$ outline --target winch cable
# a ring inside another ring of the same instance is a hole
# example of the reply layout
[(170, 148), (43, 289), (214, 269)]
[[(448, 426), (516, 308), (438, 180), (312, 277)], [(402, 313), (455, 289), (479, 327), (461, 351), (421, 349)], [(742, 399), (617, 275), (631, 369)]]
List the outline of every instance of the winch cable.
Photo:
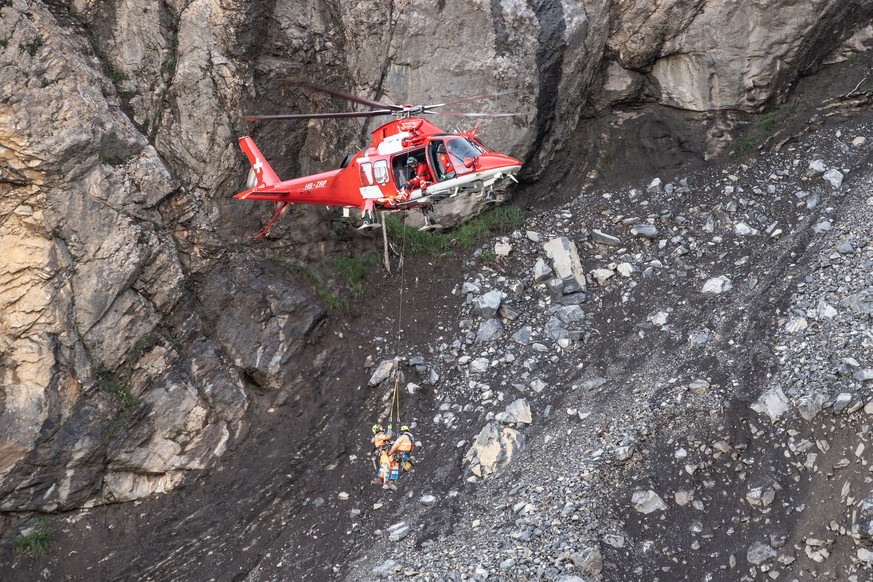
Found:
[(402, 329), (403, 307), (404, 281), (405, 246), (406, 242), (406, 232), (401, 229), (403, 233), (402, 240), (399, 264), (400, 276), (400, 287), (399, 298), (398, 321), (395, 354), (395, 379), (393, 391), (390, 419), (391, 426), (393, 431), (395, 411), (398, 425), (400, 425), (400, 404), (399, 391), (400, 369), (400, 353)]

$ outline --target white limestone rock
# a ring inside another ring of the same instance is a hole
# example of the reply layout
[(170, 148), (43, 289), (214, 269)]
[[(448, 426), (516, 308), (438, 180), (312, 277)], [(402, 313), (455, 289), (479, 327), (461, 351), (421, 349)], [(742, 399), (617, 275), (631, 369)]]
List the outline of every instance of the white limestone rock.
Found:
[(666, 504), (658, 494), (652, 490), (638, 490), (633, 493), (631, 501), (635, 510), (641, 513), (648, 514), (657, 511), (663, 511), (668, 508)]
[(505, 424), (520, 423), (531, 424), (532, 420), (532, 416), (530, 406), (526, 399), (520, 398), (506, 406), (505, 410), (495, 416), (495, 421)]
[(566, 237), (557, 237), (544, 245), (545, 252), (551, 261), (556, 275), (563, 283), (563, 293), (568, 294), (585, 290), (586, 286), (584, 273), (575, 243)]
[(732, 282), (727, 276), (723, 275), (717, 277), (711, 278), (705, 283), (701, 291), (708, 294), (720, 294), (732, 290)]
[(760, 414), (766, 414), (770, 419), (772, 423), (777, 422), (789, 409), (789, 402), (786, 396), (780, 387), (774, 387), (762, 394), (756, 402), (751, 405), (752, 409)]

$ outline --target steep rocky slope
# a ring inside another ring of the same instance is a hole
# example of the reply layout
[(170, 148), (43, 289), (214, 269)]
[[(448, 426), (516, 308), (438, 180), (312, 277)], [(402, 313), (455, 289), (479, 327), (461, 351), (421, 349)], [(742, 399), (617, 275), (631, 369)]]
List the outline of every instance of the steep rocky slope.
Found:
[[(397, 279), (371, 291), (366, 306), (328, 317), (305, 273), (307, 265), (338, 249), (375, 247), (377, 240), (349, 241), (337, 216), (319, 208), (296, 211), (262, 245), (247, 243), (261, 214), (226, 202), (244, 174), (234, 138), (248, 130), (236, 118), (244, 110), (330, 109), (327, 99), (292, 91), (281, 79), (299, 75), (382, 99), (424, 101), (513, 88), (522, 91), (498, 107), (525, 112), (525, 119), (482, 128), (486, 140), (525, 160), (530, 223), (505, 242), (515, 250), (495, 265), (507, 274), (472, 274), (463, 295), (452, 264), (435, 264), (446, 276), (436, 283), (421, 258), (409, 270), (410, 298), (435, 310), (407, 312), (407, 374), (423, 373), (422, 388), (408, 404), (425, 434), (419, 473), (447, 483), (438, 500), (465, 481), (464, 446), (431, 453), (428, 437), (470, 442), (514, 392), (553, 412), (574, 408), (583, 424), (608, 413), (595, 396), (615, 396), (614, 411), (625, 410), (607, 372), (634, 368), (639, 351), (659, 347), (667, 355), (642, 366), (639, 377), (650, 380), (636, 397), (651, 404), (635, 413), (654, 444), (679, 438), (670, 427), (684, 386), (708, 405), (727, 384), (762, 370), (765, 348), (758, 347), (747, 372), (690, 371), (698, 358), (715, 363), (728, 352), (731, 325), (749, 338), (762, 331), (736, 312), (707, 313), (719, 303), (651, 302), (666, 280), (677, 289), (712, 267), (710, 247), (732, 245), (723, 258), (761, 285), (777, 284), (752, 268), (772, 260), (775, 271), (807, 242), (809, 216), (827, 209), (828, 184), (807, 164), (821, 157), (825, 170), (863, 168), (864, 144), (845, 138), (832, 144), (840, 159), (808, 155), (777, 132), (767, 142), (788, 156), (729, 170), (728, 184), (704, 174), (647, 194), (653, 162), (702, 161), (743, 145), (735, 141), (744, 115), (783, 99), (800, 74), (813, 72), (836, 45), (856, 31), (855, 45), (869, 37), (870, 2), (817, 2), (812, 13), (789, 2), (779, 10), (758, 10), (755, 3), (673, 2), (652, 11), (647, 3), (561, 2), (517, 3), (333, 2), (48, 3), (14, 0), (0, 5), (0, 76), (8, 90), (0, 103), (2, 346), (0, 401), (0, 486), (5, 572), (18, 576), (43, 567), (12, 554), (12, 540), (33, 523), (32, 514), (141, 499), (139, 510), (123, 505), (66, 517), (57, 532), (68, 559), (51, 556), (49, 570), (60, 576), (197, 577), (205, 562), (218, 579), (232, 571), (268, 578), (302, 574), (366, 576), (374, 560), (357, 534), (323, 543), (322, 529), (368, 531), (386, 524), (333, 510), (336, 488), (360, 497), (367, 472), (359, 431), (379, 411), (364, 387), (366, 356), (395, 355)], [(289, 129), (270, 125), (252, 131), (283, 175), (322, 169), (341, 157), (335, 146), (354, 149), (368, 128), (326, 123)], [(562, 233), (579, 243), (591, 281), (581, 308), (545, 313), (557, 286), (531, 284), (527, 259), (545, 251), (525, 231), (545, 240)], [(807, 411), (844, 402), (855, 414), (862, 390), (787, 389), (818, 370), (865, 385), (868, 366), (859, 354), (847, 351), (835, 372), (822, 363), (761, 388), (764, 410), (793, 399)], [(864, 324), (866, 297), (850, 285), (797, 298), (791, 333), (817, 330), (808, 302), (825, 317), (844, 290)], [(859, 74), (834, 85), (830, 113), (869, 107), (869, 79)], [(637, 475), (659, 454), (643, 453), (635, 429), (617, 424), (600, 431), (629, 453), (625, 470)], [(508, 294), (507, 308), (483, 330), (464, 302), (492, 288)], [(539, 199), (574, 199), (585, 175), (623, 183), (622, 188), (590, 191), (555, 216), (536, 214)], [(442, 540), (463, 504), (451, 500), (413, 541)], [(636, 218), (640, 237), (602, 251), (592, 235)], [(443, 572), (479, 564), (439, 562), (435, 553), (406, 556), (397, 551), (398, 564)], [(600, 549), (622, 573), (651, 547), (641, 542), (631, 553)], [(673, 321), (707, 316), (695, 338), (721, 337), (683, 347), (687, 331)], [(755, 285), (740, 296), (749, 314), (769, 309)], [(649, 523), (616, 523), (616, 535), (641, 541)], [(334, 544), (370, 555), (349, 573)], [(781, 189), (809, 172), (814, 184), (801, 199)], [(646, 100), (699, 113), (682, 113), (618, 106)], [(578, 404), (553, 389), (566, 385), (594, 391)], [(740, 459), (731, 433), (709, 448)], [(174, 506), (148, 496), (184, 486)], [(598, 514), (585, 547), (595, 548), (604, 538)], [(618, 494), (595, 505), (622, 513), (626, 499)], [(764, 239), (774, 253), (733, 255)], [(527, 326), (517, 354), (499, 346)], [(772, 507), (771, 486), (762, 482), (756, 506)], [(513, 556), (512, 576), (540, 575)], [(810, 453), (799, 428), (787, 428), (797, 450)], [(523, 515), (532, 532), (544, 531), (533, 508)], [(812, 350), (791, 335), (781, 352)], [(90, 552), (111, 542), (114, 548), (102, 563)], [(810, 534), (821, 549), (847, 542)], [(838, 337), (818, 340), (823, 349), (844, 349)], [(634, 308), (613, 320), (603, 305)], [(663, 485), (691, 495), (692, 487), (675, 480)], [(430, 34), (434, 21), (456, 36)], [(729, 223), (736, 240), (714, 232)], [(433, 370), (439, 378), (436, 389), (423, 382)], [(706, 438), (689, 439), (708, 456)], [(851, 258), (865, 249), (856, 233)], [(684, 233), (693, 224), (712, 238)], [(850, 176), (844, 189), (862, 189)], [(672, 364), (684, 373), (660, 374)]]
[[(372, 493), (332, 506), (362, 510), (348, 536), (383, 539), (371, 545), (344, 579), (372, 578), (450, 580), (504, 577), (514, 580), (750, 580), (823, 576), (847, 581), (870, 578), (869, 415), (871, 411), (869, 299), (873, 261), (869, 242), (873, 171), (870, 116), (863, 122), (830, 128), (774, 154), (712, 174), (685, 176), (677, 182), (614, 192), (595, 189), (559, 209), (526, 221), (525, 230), (504, 239), (513, 250), (497, 271), (480, 267), (467, 273), (460, 342), (434, 342), (419, 350), (442, 374), (438, 412), (418, 420), (430, 456), (435, 445), (467, 452), (479, 427), (492, 423), (473, 443), (480, 453), (462, 457), (463, 475), (446, 484), (438, 467), (405, 479), (409, 494), (398, 511), (374, 506)], [(541, 242), (562, 235), (584, 242), (583, 263), (592, 279), (579, 310), (567, 309), (568, 297), (536, 282), (535, 257), (545, 258)], [(483, 321), (481, 298), (491, 289), (503, 292), (505, 338), (489, 343), (471, 332)], [(496, 458), (502, 470), (482, 482), (483, 464)], [(559, 343), (576, 332), (582, 341)]]

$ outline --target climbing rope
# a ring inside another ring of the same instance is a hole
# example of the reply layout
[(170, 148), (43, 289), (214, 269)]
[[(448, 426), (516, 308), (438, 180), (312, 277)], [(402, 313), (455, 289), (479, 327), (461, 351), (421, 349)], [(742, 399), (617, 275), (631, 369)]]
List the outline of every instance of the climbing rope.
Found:
[(398, 385), (399, 387), (399, 372), (395, 374), (395, 381), (393, 391), (391, 411), (390, 422), (391, 427), (393, 432), (395, 411), (396, 410), (397, 423), (400, 425), (400, 403)]

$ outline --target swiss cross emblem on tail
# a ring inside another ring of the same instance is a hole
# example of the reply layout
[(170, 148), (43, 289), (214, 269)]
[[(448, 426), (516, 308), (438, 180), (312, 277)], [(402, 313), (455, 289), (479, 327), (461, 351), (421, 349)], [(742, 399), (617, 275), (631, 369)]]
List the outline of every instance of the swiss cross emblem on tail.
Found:
[[(280, 182), (278, 177), (269, 165), (264, 160), (263, 156), (251, 138), (247, 136), (239, 139), (240, 147), (247, 157), (251, 165), (251, 170), (246, 189), (255, 191), (261, 189), (271, 186)], [(252, 192), (244, 194), (241, 198), (247, 198)]]

